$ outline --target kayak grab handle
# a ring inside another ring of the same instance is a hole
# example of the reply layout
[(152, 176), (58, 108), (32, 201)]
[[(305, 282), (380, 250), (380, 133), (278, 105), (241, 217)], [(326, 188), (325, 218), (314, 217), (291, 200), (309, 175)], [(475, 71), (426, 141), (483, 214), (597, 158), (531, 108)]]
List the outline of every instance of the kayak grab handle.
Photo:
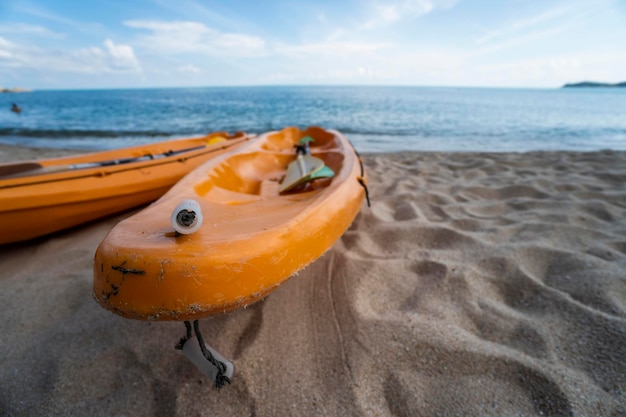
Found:
[(176, 232), (186, 235), (196, 232), (201, 227), (203, 219), (201, 207), (195, 200), (189, 199), (185, 199), (174, 209), (170, 217), (171, 223)]

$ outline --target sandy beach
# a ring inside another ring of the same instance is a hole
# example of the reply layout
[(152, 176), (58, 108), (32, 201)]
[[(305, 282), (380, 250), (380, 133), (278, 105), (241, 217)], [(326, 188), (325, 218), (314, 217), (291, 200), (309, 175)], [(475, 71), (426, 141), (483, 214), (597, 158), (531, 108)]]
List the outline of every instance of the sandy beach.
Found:
[[(207, 341), (236, 365), (232, 384), (218, 390), (174, 347), (185, 331), (182, 323), (154, 323), (122, 319), (100, 308), (91, 296), (93, 254), (101, 239), (127, 213), (25, 243), (0, 247), (0, 416), (589, 416), (626, 416), (626, 152), (605, 151), (589, 153), (561, 152), (507, 153), (409, 153), (364, 155), (373, 207), (364, 206), (353, 224), (329, 252), (262, 301), (245, 310), (200, 322)], [(0, 161), (57, 156), (69, 152), (0, 146)]]

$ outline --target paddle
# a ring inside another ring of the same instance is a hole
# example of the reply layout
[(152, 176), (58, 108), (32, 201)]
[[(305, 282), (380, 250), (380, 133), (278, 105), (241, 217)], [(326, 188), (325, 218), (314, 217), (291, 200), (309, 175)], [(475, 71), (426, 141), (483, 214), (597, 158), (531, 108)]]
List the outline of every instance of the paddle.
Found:
[(328, 178), (334, 176), (334, 172), (330, 168), (326, 166), (322, 160), (309, 154), (309, 143), (314, 140), (308, 136), (301, 139), (296, 147), (297, 158), (288, 165), (285, 177), (282, 182), (279, 188), (279, 194), (291, 190), (301, 184), (320, 178)]
[(19, 162), (17, 163), (13, 163), (0, 165), (0, 177), (18, 176), (18, 174), (43, 168), (42, 164), (35, 162)]
[[(164, 158), (184, 153), (202, 149), (206, 147), (205, 145), (201, 145), (176, 151), (171, 150), (160, 154), (149, 154), (138, 157), (127, 158), (123, 158), (111, 160), (92, 162), (62, 166), (58, 166), (67, 170), (87, 169), (90, 168), (112, 166), (144, 161)], [(56, 167), (48, 167), (52, 169)]]
[(208, 146), (225, 141), (225, 138), (219, 136), (207, 141), (207, 145), (202, 145), (183, 149), (175, 151), (171, 150), (158, 154), (149, 154), (137, 157), (115, 159), (111, 160), (99, 161), (74, 164), (51, 166), (46, 167), (36, 162), (27, 162), (3, 165), (5, 166), (0, 165), (0, 177), (8, 178), (12, 178), (24, 176), (39, 175), (60, 172), (111, 166), (140, 162), (169, 157), (206, 148)]

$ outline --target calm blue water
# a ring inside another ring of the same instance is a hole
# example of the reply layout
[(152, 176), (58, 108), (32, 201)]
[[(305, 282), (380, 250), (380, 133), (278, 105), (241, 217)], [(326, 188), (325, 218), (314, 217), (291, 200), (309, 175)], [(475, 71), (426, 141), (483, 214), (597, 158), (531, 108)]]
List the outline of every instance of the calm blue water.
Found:
[[(389, 87), (234, 87), (226, 88), (54, 91), (40, 91), (18, 94), (0, 94), (0, 143), (83, 149), (107, 149), (178, 137), (193, 136), (219, 130), (259, 133), (294, 125), (302, 127), (316, 125), (340, 130), (349, 137), (361, 152), (438, 151), (498, 151), (626, 149), (626, 89), (557, 89), (551, 90), (515, 89)], [(12, 101), (24, 108), (20, 116), (9, 111)]]

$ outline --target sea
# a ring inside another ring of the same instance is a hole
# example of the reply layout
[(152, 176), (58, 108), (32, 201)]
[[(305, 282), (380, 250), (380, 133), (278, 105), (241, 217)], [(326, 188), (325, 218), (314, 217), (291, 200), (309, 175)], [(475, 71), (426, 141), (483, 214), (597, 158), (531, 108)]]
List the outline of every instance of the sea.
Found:
[[(0, 143), (39, 147), (96, 150), (110, 149), (175, 138), (197, 136), (216, 131), (244, 131), (257, 134), (290, 126), (304, 127), (313, 125), (336, 129), (345, 134), (361, 153), (420, 151), (440, 151), (521, 152), (547, 150), (593, 151), (606, 149), (626, 150), (626, 88), (576, 88), (534, 89), (344, 86), (267, 86), (263, 87), (216, 87), (196, 88), (42, 91), (0, 94)], [(18, 114), (10, 111), (13, 102), (23, 110)]]

